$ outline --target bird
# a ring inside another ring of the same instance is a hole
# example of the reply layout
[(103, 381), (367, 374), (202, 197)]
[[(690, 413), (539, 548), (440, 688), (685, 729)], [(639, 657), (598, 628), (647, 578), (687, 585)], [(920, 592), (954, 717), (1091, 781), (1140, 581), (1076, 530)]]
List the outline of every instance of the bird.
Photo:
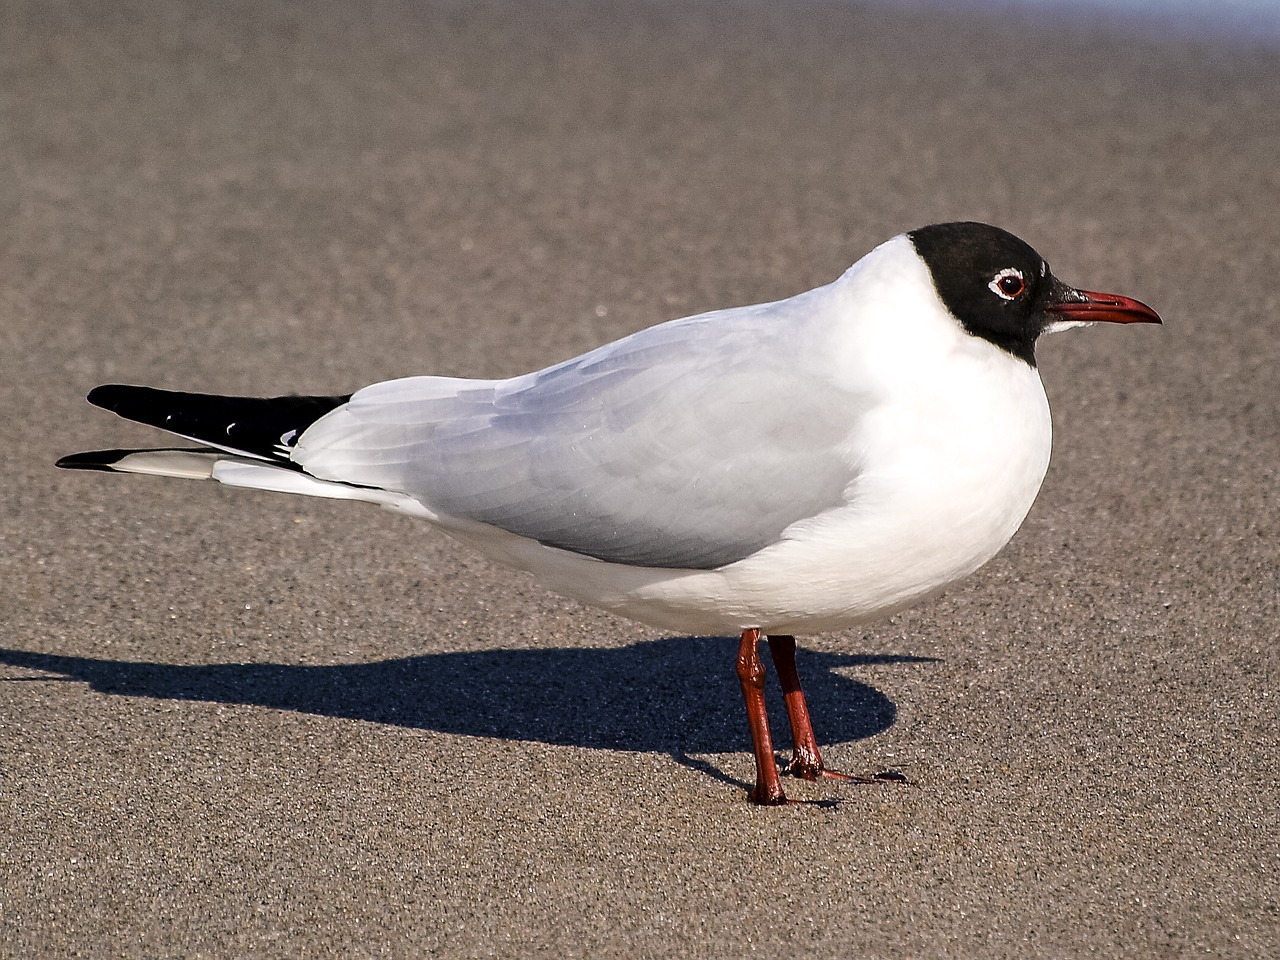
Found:
[(787, 804), (768, 722), (760, 641), (766, 639), (790, 721), (793, 751), (781, 772), (804, 779), (864, 780), (824, 764), (795, 665), (796, 635), (845, 629), (900, 611), (979, 569), (1010, 540), (1030, 510), (1049, 465), (1052, 421), (1034, 350), (1044, 333), (1095, 323), (1161, 323), (1152, 307), (1129, 297), (1074, 288), (1058, 279), (1031, 245), (1001, 228), (973, 221), (922, 226), (882, 242), (831, 283), (775, 302), (718, 310), (660, 323), (544, 369), (503, 380), (411, 375), (335, 396), (234, 397), (108, 383), (90, 391), (88, 402), (199, 446), (97, 451), (62, 457), (58, 467), (218, 481), (229, 486), (369, 502), (428, 522), (501, 563), (533, 573), (555, 591), (658, 629), (738, 639), (737, 667), (756, 764), (753, 804)]

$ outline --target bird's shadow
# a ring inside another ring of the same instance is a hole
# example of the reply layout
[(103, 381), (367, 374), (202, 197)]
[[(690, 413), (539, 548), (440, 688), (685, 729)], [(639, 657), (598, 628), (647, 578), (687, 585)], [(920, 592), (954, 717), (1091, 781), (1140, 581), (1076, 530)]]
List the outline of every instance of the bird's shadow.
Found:
[[(0, 664), (30, 669), (89, 684), (93, 690), (112, 695), (253, 705), (455, 734), (674, 755), (735, 752), (749, 748), (735, 668), (737, 639), (706, 637), (656, 639), (610, 649), (517, 649), (440, 653), (366, 663), (317, 666), (262, 663), (187, 665), (118, 661), (0, 649)], [(870, 685), (833, 672), (833, 668), (928, 661), (932, 658), (897, 655), (844, 654), (799, 650), (797, 659), (818, 736), (822, 742), (845, 742), (875, 735), (892, 725), (896, 711), (893, 701)], [(783, 718), (778, 743), (789, 744), (784, 711), (773, 710)], [(775, 684), (767, 696), (781, 709), (781, 695)]]

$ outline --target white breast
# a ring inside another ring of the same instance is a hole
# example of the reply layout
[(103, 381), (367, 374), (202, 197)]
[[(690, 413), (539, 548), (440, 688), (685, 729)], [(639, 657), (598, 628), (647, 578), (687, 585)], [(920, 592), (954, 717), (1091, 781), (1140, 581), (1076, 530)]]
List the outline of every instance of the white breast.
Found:
[(731, 632), (754, 626), (780, 633), (801, 633), (844, 628), (897, 610), (972, 572), (996, 554), (1015, 533), (1034, 501), (1048, 465), (1051, 435), (1048, 405), (1037, 374), (1025, 364), (995, 364), (997, 370), (975, 378), (974, 389), (947, 403), (927, 394), (877, 409), (866, 426), (863, 452), (867, 466), (842, 507), (792, 526), (781, 542), (722, 570), (655, 580), (630, 591), (614, 609), (634, 618), (675, 629)]

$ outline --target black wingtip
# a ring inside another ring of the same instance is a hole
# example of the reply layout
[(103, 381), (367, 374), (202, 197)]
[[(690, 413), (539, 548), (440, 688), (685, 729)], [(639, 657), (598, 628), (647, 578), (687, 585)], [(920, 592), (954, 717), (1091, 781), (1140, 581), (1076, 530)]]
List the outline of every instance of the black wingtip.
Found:
[(105, 384), (94, 388), (85, 396), (88, 402), (128, 419), (163, 428), (163, 424), (156, 419), (158, 409), (171, 410), (175, 402), (180, 402), (189, 396), (203, 399), (202, 395), (187, 394), (139, 385), (115, 384)]
[(118, 384), (105, 384), (94, 388), (88, 393), (86, 398), (89, 403), (102, 408), (114, 411), (120, 402), (128, 393), (148, 389), (140, 387)]
[(106, 472), (115, 472), (112, 466), (132, 450), (111, 450), (83, 452), (62, 457), (55, 462), (55, 467), (64, 469), (87, 470)]
[(318, 419), (349, 400), (350, 396), (288, 396), (269, 398), (238, 397), (191, 393), (124, 384), (105, 384), (92, 389), (87, 396), (88, 402), (129, 420), (156, 427), (185, 438), (275, 462), (288, 463), (288, 450), (297, 437)]

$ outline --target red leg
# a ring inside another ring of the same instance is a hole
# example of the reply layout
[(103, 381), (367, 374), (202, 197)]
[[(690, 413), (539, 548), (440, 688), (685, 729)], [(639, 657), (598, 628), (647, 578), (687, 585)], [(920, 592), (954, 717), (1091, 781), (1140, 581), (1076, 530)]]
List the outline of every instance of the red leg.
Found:
[(749, 797), (756, 805), (776, 805), (788, 803), (782, 789), (768, 724), (764, 695), (765, 669), (758, 652), (759, 629), (748, 629), (742, 634), (737, 663), (737, 671), (744, 696), (757, 767), (756, 787)]
[(793, 737), (793, 757), (786, 769), (791, 775), (808, 780), (823, 778), (857, 782), (875, 782), (870, 778), (854, 776), (827, 769), (822, 761), (813, 731), (807, 704), (799, 680), (795, 659), (796, 642), (793, 636), (783, 635), (768, 637), (770, 651), (784, 695)]

